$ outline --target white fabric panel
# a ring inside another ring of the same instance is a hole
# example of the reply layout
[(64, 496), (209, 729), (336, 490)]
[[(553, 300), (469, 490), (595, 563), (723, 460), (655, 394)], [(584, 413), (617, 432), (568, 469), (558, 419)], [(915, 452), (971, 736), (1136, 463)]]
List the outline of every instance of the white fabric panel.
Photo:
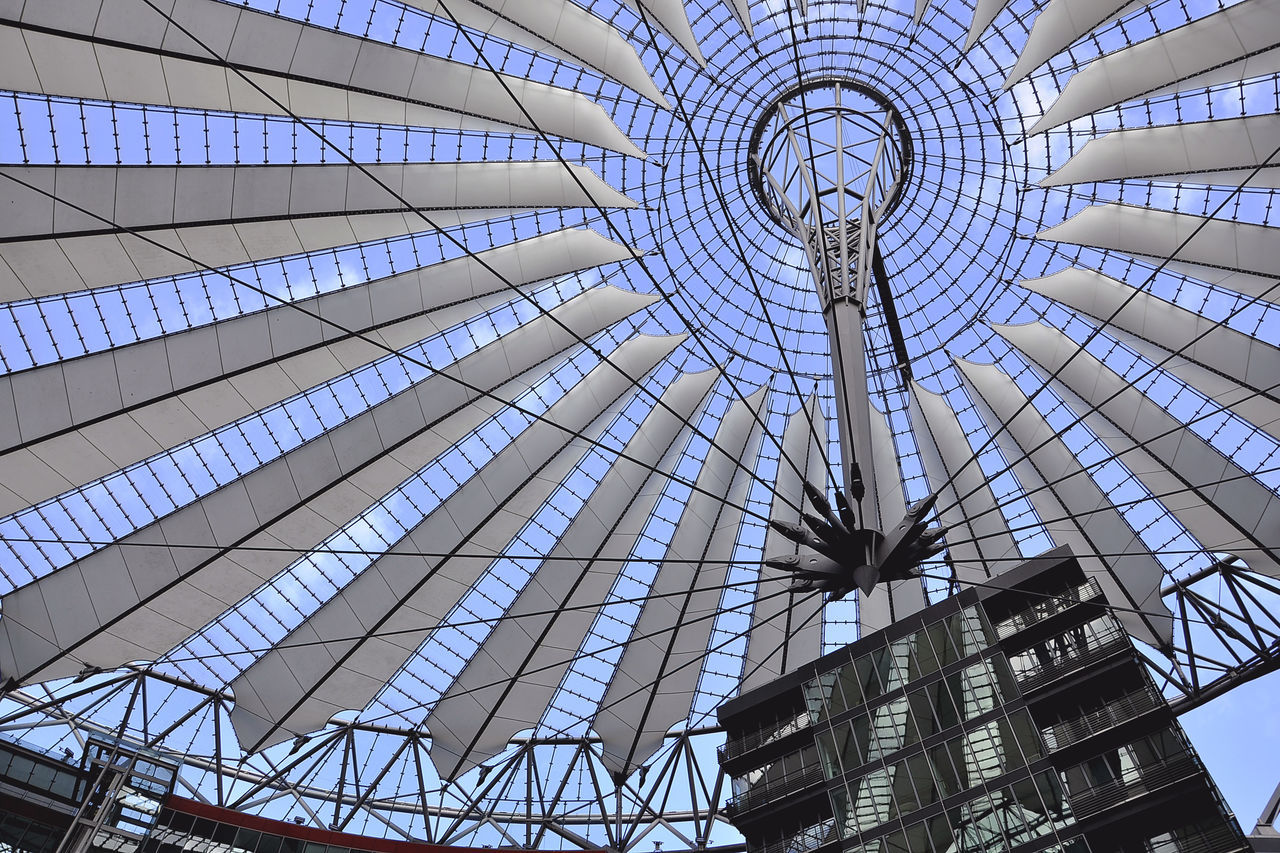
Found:
[(1280, 396), (1275, 386), (1280, 373), (1280, 348), (1216, 323), (1211, 319), (1144, 292), (1137, 292), (1129, 285), (1092, 270), (1069, 267), (1050, 276), (1022, 282), (1022, 286), (1105, 323), (1107, 333), (1209, 397), (1280, 441)]
[[(790, 574), (762, 566), (747, 648), (741, 692), (746, 692), (819, 657), (821, 652), (823, 594), (814, 592), (780, 594), (790, 580)], [(816, 395), (811, 395), (802, 408), (789, 416), (784, 431), (770, 518), (803, 524), (799, 507), (815, 512), (805, 495), (798, 468), (812, 484), (824, 489), (829, 480), (822, 448), (814, 436), (814, 431), (825, 440), (828, 433), (827, 421)], [(762, 556), (767, 559), (782, 555), (813, 552), (768, 528)]]
[(1280, 146), (1280, 115), (1257, 116), (1114, 131), (1092, 140), (1062, 167), (1041, 182), (1041, 186), (1061, 186), (1077, 183), (1147, 177), (1161, 177), (1195, 183), (1240, 186), (1248, 179), (1248, 186), (1280, 188), (1280, 157), (1272, 158), (1272, 163), (1250, 179), (1253, 168), (1265, 163)]
[(1014, 67), (1004, 84), (1006, 90), (1083, 36), (1093, 31), (1104, 23), (1149, 5), (1152, 0), (1051, 0), (1037, 16), (1031, 31)]
[(1120, 204), (1091, 205), (1065, 222), (1039, 233), (1036, 238), (1121, 251), (1134, 255), (1163, 259), (1177, 253), (1178, 267), (1203, 280), (1212, 281), (1216, 268), (1247, 273), (1246, 278), (1232, 277), (1226, 284), (1245, 294), (1280, 303), (1280, 289), (1275, 280), (1280, 274), (1280, 229)]
[(669, 474), (674, 470), (690, 431), (687, 427), (720, 374), (715, 370), (682, 376), (663, 393), (663, 406), (655, 406), (585, 503), (535, 575), (424, 722), (431, 735), (431, 755), (443, 779), (453, 779), (505, 748), (513, 734), (536, 724), (546, 710), (608, 595), (628, 556), (669, 480), (651, 466)]
[(940, 523), (947, 528), (948, 555), (959, 580), (982, 582), (1016, 565), (1020, 552), (981, 467), (973, 462), (974, 450), (965, 436), (959, 420), (942, 395), (930, 392), (918, 383), (911, 382), (910, 409), (913, 432), (931, 488), (939, 489)]
[[(715, 442), (695, 482), (699, 490), (691, 493), (650, 591), (664, 597), (646, 601), (595, 718), (593, 728), (602, 739), (602, 762), (614, 775), (627, 776), (659, 747), (669, 727), (689, 715), (721, 595), (721, 591), (738, 537), (742, 512), (731, 505), (743, 506), (753, 479), (739, 465), (753, 465), (761, 434), (757, 418), (767, 398), (767, 386), (729, 408), (716, 433)], [(673, 562), (669, 560), (696, 560), (700, 562)]]
[[(492, 71), (212, 0), (180, 0), (167, 4), (177, 27), (142, 0), (88, 0), (76, 14), (83, 16), (78, 38), (22, 29), (0, 36), (0, 85), (45, 94), (272, 115), (294, 114), (307, 118), (477, 130), (543, 129), (548, 133), (636, 156), (644, 156), (612, 122), (604, 110), (581, 94), (506, 75), (500, 80)], [(75, 32), (63, 13), (41, 0), (28, 0), (21, 11), (7, 11), (3, 18), (21, 26), (51, 25), (54, 30)]]
[(753, 36), (753, 28), (749, 8), (749, 0), (726, 0), (735, 17), (748, 36)]
[[(366, 334), (382, 347), (352, 337), (254, 367), (227, 378), (219, 379), (12, 450), (0, 457), (0, 511), (5, 514), (57, 495), (207, 433), (386, 355), (388, 350), (408, 346), (507, 301), (506, 294), (495, 294), (383, 327)], [(21, 373), (12, 388), (23, 409), (38, 410), (43, 402), (29, 400), (40, 393), (40, 386)], [(151, 359), (167, 376), (163, 339), (136, 351), (139, 365)], [(69, 383), (76, 397), (88, 395), (85, 386), (94, 377), (69, 368)], [(115, 374), (101, 378), (99, 390), (112, 388), (117, 379)], [(174, 366), (196, 370), (199, 361)], [(216, 363), (216, 349), (207, 356)]]
[[(63, 293), (193, 272), (209, 266), (228, 266), (430, 230), (418, 215), (400, 212), (333, 216), (156, 230), (148, 231), (145, 239), (125, 232), (47, 240), (32, 240), (0, 244), (0, 301)], [(439, 229), (516, 213), (508, 209), (476, 209), (460, 211), (433, 211), (429, 216)]]
[(968, 51), (977, 41), (999, 14), (1008, 4), (1009, 0), (977, 0), (972, 21), (967, 36), (964, 50)]
[[(636, 384), (683, 340), (683, 336), (655, 337), (637, 335), (609, 354), (611, 364), (600, 363), (551, 407), (544, 420), (534, 421), (442, 504), (279, 643), (258, 659), (230, 685), (237, 700), (231, 718), (241, 744), (252, 752), (322, 727), (336, 712), (363, 708), (409, 659), (560, 484), (617, 413), (620, 399), (638, 392)], [(415, 552), (460, 552), (467, 553), (441, 558), (417, 556)]]
[[(0, 301), (17, 300), (184, 273), (207, 266), (218, 267), (433, 229), (426, 219), (441, 227), (542, 207), (636, 206), (584, 167), (572, 166), (573, 175), (557, 162), (366, 165), (369, 175), (344, 164), (205, 167), (5, 166), (0, 171), (43, 191), (0, 179), (0, 231), (13, 239), (0, 244)], [(428, 211), (426, 218), (401, 209), (401, 203), (368, 175), (391, 188), (416, 209)], [(78, 204), (88, 215), (52, 199)], [(125, 233), (126, 228), (142, 230), (142, 236)]]
[(1195, 88), (1266, 73), (1280, 58), (1280, 0), (1245, 0), (1241, 3), (1102, 57), (1071, 78), (1055, 103), (1028, 133), (1035, 134), (1112, 105), (1144, 96)]
[[(1280, 499), (1176, 419), (1163, 408), (1087, 352), (1081, 352), (1067, 365), (1066, 358), (1080, 346), (1057, 330), (1037, 323), (1023, 326), (992, 326), (997, 332), (1048, 373), (1062, 368), (1057, 381), (1084, 402), (1081, 413), (1097, 413), (1090, 423), (1104, 416), (1117, 431), (1144, 449), (1131, 470), (1209, 550), (1235, 554), (1256, 570), (1280, 576)], [(1114, 454), (1123, 448), (1109, 444)], [(1128, 466), (1130, 454), (1121, 458)]]
[[(587, 230), (564, 230), (426, 267), (261, 312), (84, 357), (0, 377), (0, 423), (14, 424), (0, 433), (0, 516), (79, 486), (248, 414), (253, 407), (261, 408), (387, 353), (295, 310), (295, 305), (398, 350), (513, 298), (518, 293), (506, 284), (521, 286), (585, 268), (634, 257), (631, 251)], [(212, 424), (191, 413), (192, 406), (214, 415)], [(311, 379), (308, 384), (278, 381), (288, 376)], [(215, 408), (187, 401), (219, 399)], [(316, 352), (318, 344), (344, 343)], [(447, 306), (438, 316), (421, 316)], [(165, 369), (147, 371), (148, 363)], [(147, 428), (158, 423), (156, 434)]]
[[(347, 512), (350, 519), (369, 504), (357, 487), (379, 463), (399, 466), (402, 480), (433, 457), (388, 462), (382, 457), (418, 437), (452, 413), (473, 403), (478, 395), (449, 378), (453, 376), (483, 389), (493, 389), (578, 342), (548, 317), (540, 317), (347, 422), (108, 547), (0, 598), (0, 672), (26, 683), (77, 673), (85, 663), (110, 668), (131, 660), (155, 660), (286, 565), (288, 554), (252, 552), (219, 560), (219, 551), (267, 533), (302, 551), (314, 546), (337, 527), (315, 521), (328, 512)], [(602, 287), (580, 295), (550, 312), (572, 331), (586, 338), (655, 300)], [(188, 543), (212, 548), (169, 549), (164, 543)], [(83, 618), (84, 607), (91, 608), (94, 618)], [(357, 486), (354, 501), (346, 487)], [(317, 501), (326, 509), (311, 511)]]
[[(627, 5), (644, 15), (650, 26), (665, 33), (689, 54), (700, 66), (705, 67), (706, 63), (690, 25), (684, 5), (684, 0), (623, 0)], [(648, 33), (642, 26), (640, 34), (644, 35)]]
[[(1163, 569), (1053, 429), (1012, 380), (995, 366), (956, 360), (977, 408), (1026, 493), (1028, 499), (1056, 544), (1070, 546), (1085, 573), (1097, 579), (1109, 603), (1128, 610), (1117, 610), (1116, 615), (1132, 636), (1158, 648), (1166, 648), (1172, 637), (1172, 615), (1160, 597)], [(1126, 554), (1122, 557), (1102, 557), (1098, 554)]]
[[(871, 408), (871, 440), (876, 486), (874, 493), (868, 488), (867, 499), (877, 498), (880, 530), (885, 533), (899, 525), (907, 512), (896, 449), (885, 415)], [(928, 606), (921, 582), (918, 578), (877, 584), (869, 596), (857, 591), (860, 636), (866, 636)]]
[(670, 106), (650, 77), (635, 51), (615, 28), (569, 0), (451, 0), (443, 5), (437, 0), (404, 0), (408, 5), (449, 20), (451, 16), (465, 26), (576, 64), (596, 70), (637, 92), (666, 109)]

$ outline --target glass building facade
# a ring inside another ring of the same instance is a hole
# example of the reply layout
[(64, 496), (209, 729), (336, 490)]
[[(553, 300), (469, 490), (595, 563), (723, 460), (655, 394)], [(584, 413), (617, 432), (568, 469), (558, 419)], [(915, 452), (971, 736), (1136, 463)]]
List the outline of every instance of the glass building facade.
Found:
[(1077, 853), (1160, 853), (1248, 850), (1242, 835), (1116, 618), (1103, 607), (1102, 591), (1063, 549), (1024, 564), (988, 589), (971, 589), (725, 704), (720, 716), (729, 735), (720, 762), (734, 783), (730, 810), (752, 853), (806, 853), (823, 849), (858, 853), (929, 853), (1062, 850)]

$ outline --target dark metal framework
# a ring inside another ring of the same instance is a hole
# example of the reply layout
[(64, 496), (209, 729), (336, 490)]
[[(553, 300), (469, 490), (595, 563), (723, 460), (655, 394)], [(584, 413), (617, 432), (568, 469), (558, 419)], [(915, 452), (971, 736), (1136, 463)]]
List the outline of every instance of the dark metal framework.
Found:
[[(3, 305), (3, 370), (15, 374), (242, 316), (567, 227), (590, 227), (651, 253), (638, 263), (603, 267), (598, 277), (571, 275), (539, 294), (540, 305), (494, 306), (374, 372), (348, 399), (367, 406), (390, 376), (460, 359), (481, 342), (596, 283), (629, 282), (662, 296), (656, 308), (603, 334), (614, 344), (639, 331), (695, 334), (661, 374), (725, 364), (726, 382), (714, 391), (707, 425), (776, 371), (785, 373), (760, 419), (776, 434), (812, 384), (828, 411), (836, 399), (828, 334), (808, 263), (789, 254), (795, 240), (779, 231), (747, 152), (758, 150), (771, 105), (825, 91), (854, 91), (893, 111), (904, 169), (873, 276), (885, 288), (868, 306), (866, 357), (871, 393), (889, 421), (908, 498), (930, 492), (898, 368), (909, 359), (922, 381), (945, 394), (993, 486), (997, 513), (1029, 554), (1047, 547), (1053, 518), (1037, 512), (1014, 475), (947, 355), (997, 362), (1025, 388), (1043, 388), (1043, 374), (980, 322), (1047, 320), (1121, 370), (1274, 492), (1280, 461), (1272, 441), (1207, 399), (1194, 383), (1152, 365), (1098, 322), (1011, 284), (1078, 262), (1138, 283), (1239, 333), (1263, 340), (1278, 320), (1271, 303), (1122, 251), (1035, 239), (1035, 232), (1096, 204), (1113, 202), (1270, 223), (1274, 191), (1147, 176), (1041, 188), (1038, 183), (1105, 130), (1275, 114), (1280, 104), (1275, 75), (1107, 106), (1063, 129), (1024, 135), (1076, 73), (1115, 48), (1185, 25), (1206, 11), (1167, 0), (1099, 24), (1008, 92), (1000, 86), (1043, 3), (1016, 1), (965, 50), (973, 7), (934, 2), (921, 15), (871, 2), (855, 24), (848, 4), (748, 3), (755, 34), (743, 33), (719, 0), (686, 4), (706, 67), (674, 46), (660, 22), (613, 1), (594, 4), (598, 14), (626, 37), (673, 106), (669, 112), (591, 69), (458, 26), (446, 2), (433, 15), (387, 2), (262, 3), (252, 4), (276, 17), (471, 62), (481, 69), (584, 91), (650, 158), (644, 161), (549, 133), (435, 129), (362, 121), (325, 121), (16, 91), (5, 94), (4, 161), (17, 164), (156, 165), (316, 164), (523, 159), (583, 163), (640, 203), (635, 210), (548, 208), (237, 266), (225, 277), (207, 269), (89, 292), (39, 297)], [(737, 842), (719, 817), (724, 792), (709, 752), (718, 736), (705, 725), (717, 701), (736, 690), (779, 448), (766, 441), (751, 470), (756, 478), (687, 727), (621, 788), (608, 779), (587, 723), (617, 664), (597, 648), (566, 651), (579, 663), (548, 716), (477, 773), (447, 786), (434, 778), (420, 719), (466, 661), (465, 630), (492, 623), (507, 588), (527, 581), (517, 570), (556, 534), (552, 509), (509, 561), (476, 586), (474, 610), (459, 610), (366, 711), (264, 754), (243, 754), (230, 733), (228, 685), (245, 665), (390, 544), (386, 529), (291, 555), (305, 568), (237, 605), (170, 656), (151, 665), (8, 691), (0, 705), (0, 729), (61, 749), (98, 730), (137, 739), (184, 758), (186, 792), (221, 804), (371, 833), (520, 846), (710, 847)], [(1060, 395), (1045, 389), (1035, 399), (1138, 534), (1130, 551), (1099, 552), (1103, 560), (1155, 552), (1169, 577), (1161, 593), (1176, 618), (1172, 658), (1147, 649), (1167, 693), (1183, 711), (1276, 668), (1280, 658), (1280, 584), (1194, 541), (1149, 492)], [(161, 455), (123, 476), (2, 519), (4, 591), (54, 573), (207, 489), (206, 472), (262, 463), (244, 449), (243, 436), (299, 433), (316, 411), (306, 400), (243, 423), (175, 456)], [(591, 641), (610, 650), (625, 644), (633, 607), (650, 593), (638, 579), (653, 568), (691, 480), (687, 463), (654, 513), (654, 532), (623, 563), (632, 586), (614, 591)], [(856, 604), (826, 612), (828, 642), (841, 644), (856, 629)], [(450, 489), (444, 465), (403, 503), (428, 507)], [(558, 495), (566, 507), (585, 500), (595, 481), (575, 474)], [(511, 442), (519, 429), (503, 421), (467, 447)], [(644, 412), (639, 404), (621, 417), (608, 442), (626, 440)], [(925, 567), (935, 594), (955, 583), (949, 565)], [(715, 433), (703, 427), (684, 456), (705, 455)], [(558, 394), (590, 365), (574, 365), (555, 381)], [(335, 333), (361, 335), (342, 320)], [(1276, 400), (1273, 386), (1252, 393)]]

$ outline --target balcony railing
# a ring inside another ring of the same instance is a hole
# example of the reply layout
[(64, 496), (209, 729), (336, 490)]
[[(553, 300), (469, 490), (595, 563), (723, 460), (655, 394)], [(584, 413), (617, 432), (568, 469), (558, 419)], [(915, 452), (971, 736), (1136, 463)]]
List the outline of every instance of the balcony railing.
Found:
[(1155, 844), (1148, 842), (1144, 848), (1151, 853), (1232, 853), (1251, 850), (1250, 844), (1228, 826), (1224, 824), (1207, 831), (1197, 832), (1172, 841), (1167, 841)]
[(723, 809), (726, 813), (732, 815), (773, 802), (822, 782), (825, 778), (820, 766), (814, 765), (756, 785), (728, 800)]
[(1127, 645), (1126, 635), (1117, 625), (1113, 625), (1089, 638), (1088, 645), (1083, 647), (1074, 645), (1068, 646), (1067, 651), (1048, 663), (1035, 664), (1014, 672), (1015, 678), (1024, 691), (1032, 690), (1110, 656)]
[(794, 718), (781, 723), (776, 722), (760, 729), (729, 740), (717, 750), (720, 761), (733, 759), (762, 746), (807, 728), (812, 724), (808, 713), (801, 713)]
[(995, 627), (997, 635), (1000, 639), (1005, 639), (1043, 620), (1066, 610), (1082, 601), (1089, 601), (1103, 594), (1097, 580), (1090, 579), (1086, 583), (1049, 598), (1045, 598), (1026, 610), (1022, 611), (999, 623)]
[(1146, 765), (1132, 771), (1131, 777), (1114, 780), (1076, 792), (1067, 792), (1073, 815), (1079, 820), (1099, 813), (1115, 806), (1195, 775), (1198, 770), (1197, 762), (1190, 756), (1185, 755)]
[(1125, 696), (1097, 710), (1073, 719), (1049, 726), (1041, 731), (1048, 750), (1056, 750), (1076, 743), (1166, 705), (1165, 701), (1152, 690), (1141, 690)]
[(815, 825), (807, 827), (788, 838), (774, 842), (757, 849), (749, 848), (749, 853), (807, 853), (825, 845), (840, 841), (835, 818), (829, 818)]

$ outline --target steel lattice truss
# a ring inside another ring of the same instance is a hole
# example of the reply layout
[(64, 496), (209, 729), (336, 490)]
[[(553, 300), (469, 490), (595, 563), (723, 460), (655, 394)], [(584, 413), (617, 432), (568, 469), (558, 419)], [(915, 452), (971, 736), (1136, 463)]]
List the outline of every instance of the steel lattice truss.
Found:
[[(389, 837), (533, 847), (699, 848), (737, 841), (718, 813), (727, 792), (715, 766), (714, 709), (722, 699), (1052, 545), (1069, 545), (1099, 582), (1174, 701), (1189, 708), (1276, 667), (1280, 562), (1280, 265), (1274, 207), (1280, 169), (1280, 1), (985, 0), (905, 4), (769, 0), (16, 0), (0, 4), (0, 661), (3, 732), (74, 752), (90, 730), (112, 732), (183, 757), (180, 793), (260, 813)], [(841, 483), (831, 342), (803, 247), (763, 204), (748, 161), (752, 130), (783, 95), (827, 79), (871, 90), (902, 120), (903, 184), (875, 230), (892, 304), (871, 294), (864, 338), (880, 518), (935, 491), (948, 549), (915, 581), (825, 607), (761, 565), (782, 547), (766, 520), (801, 516), (804, 481)]]

